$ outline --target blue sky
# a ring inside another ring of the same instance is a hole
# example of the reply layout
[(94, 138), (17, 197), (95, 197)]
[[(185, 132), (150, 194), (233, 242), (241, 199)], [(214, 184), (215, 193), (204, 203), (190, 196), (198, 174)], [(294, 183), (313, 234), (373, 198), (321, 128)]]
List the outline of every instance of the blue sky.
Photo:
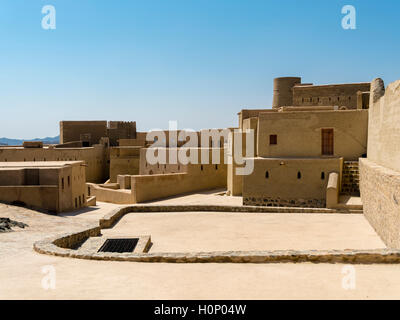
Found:
[[(240, 0), (157, 0), (139, 1), (15, 0), (0, 0), (0, 137), (31, 138), (58, 135), (60, 120), (136, 120), (138, 129), (167, 128), (169, 120), (177, 120), (179, 129), (190, 128), (196, 129), (237, 126), (237, 113), (241, 108), (270, 108), (272, 99), (272, 79), (278, 76), (301, 76), (304, 82), (325, 83), (338, 83), (368, 81), (381, 76), (386, 84), (400, 78), (399, 48), (400, 0), (350, 0), (346, 1), (326, 0)], [(341, 8), (348, 3), (356, 7), (357, 13), (357, 30), (344, 30), (341, 26)], [(41, 28), (42, 7), (49, 4), (56, 8), (56, 30), (45, 30)]]

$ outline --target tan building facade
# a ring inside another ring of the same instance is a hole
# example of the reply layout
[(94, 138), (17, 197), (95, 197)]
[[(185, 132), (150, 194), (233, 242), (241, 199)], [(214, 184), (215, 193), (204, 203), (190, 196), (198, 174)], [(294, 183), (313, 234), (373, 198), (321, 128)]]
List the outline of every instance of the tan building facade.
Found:
[(0, 201), (2, 202), (25, 205), (35, 208), (46, 210), (52, 213), (58, 213), (78, 209), (86, 206), (86, 186), (85, 167), (82, 161), (42, 161), (38, 162), (0, 162)]
[(338, 157), (342, 157), (346, 160), (356, 160), (366, 154), (367, 150), (367, 142), (368, 110), (331, 110), (323, 111), (318, 110), (314, 111), (291, 111), (260, 113), (258, 119), (257, 156), (267, 158), (276, 157), (328, 157), (333, 156)]
[(103, 145), (95, 145), (91, 147), (77, 148), (57, 148), (50, 146), (46, 146), (42, 148), (7, 147), (0, 147), (0, 162), (28, 162), (51, 161), (85, 161), (86, 177), (87, 181), (97, 183), (104, 183), (108, 178), (109, 173), (108, 154), (108, 149)]
[(371, 83), (364, 83), (315, 86), (311, 84), (302, 84), (299, 76), (274, 79), (274, 100), (272, 109), (242, 110), (239, 114), (239, 127), (243, 130), (252, 129), (255, 135), (254, 158), (247, 158), (246, 162), (254, 162), (254, 169), (251, 174), (240, 176), (235, 174), (237, 164), (228, 165), (228, 193), (232, 195), (243, 195), (243, 204), (253, 205), (323, 207), (327, 205), (327, 191), (329, 178), (336, 175), (337, 179), (331, 179), (331, 184), (336, 181), (333, 194), (337, 193), (336, 197), (330, 199), (328, 206), (340, 206), (340, 195), (359, 195), (358, 179), (358, 159), (367, 156), (368, 122), (368, 109), (369, 103), (365, 103), (365, 97), (369, 95)]

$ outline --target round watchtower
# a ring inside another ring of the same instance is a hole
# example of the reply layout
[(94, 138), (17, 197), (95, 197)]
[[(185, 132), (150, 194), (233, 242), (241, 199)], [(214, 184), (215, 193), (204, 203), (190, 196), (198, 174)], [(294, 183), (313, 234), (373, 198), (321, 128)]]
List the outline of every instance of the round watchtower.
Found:
[(293, 106), (293, 93), (292, 88), (297, 84), (301, 84), (301, 77), (280, 77), (274, 79), (273, 100), (273, 108), (277, 108), (283, 106)]

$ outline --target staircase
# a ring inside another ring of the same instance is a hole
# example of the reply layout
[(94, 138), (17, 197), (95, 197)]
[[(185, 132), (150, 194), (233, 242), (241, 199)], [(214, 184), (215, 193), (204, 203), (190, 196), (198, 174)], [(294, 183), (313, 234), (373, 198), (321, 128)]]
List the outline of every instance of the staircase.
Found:
[(353, 196), (358, 197), (360, 196), (359, 185), (359, 170), (358, 161), (344, 161), (343, 165), (342, 180), (341, 191), (341, 195)]

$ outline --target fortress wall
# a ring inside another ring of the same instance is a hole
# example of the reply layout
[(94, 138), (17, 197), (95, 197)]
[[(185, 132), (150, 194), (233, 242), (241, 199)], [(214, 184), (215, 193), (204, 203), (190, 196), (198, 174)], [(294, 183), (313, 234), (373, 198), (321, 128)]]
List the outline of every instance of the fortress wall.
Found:
[(301, 77), (281, 77), (274, 79), (273, 100), (273, 107), (275, 108), (283, 106), (293, 106), (293, 92), (292, 90), (295, 85), (301, 83)]
[(388, 247), (399, 249), (400, 245), (400, 131), (400, 80), (389, 84), (385, 91), (382, 79), (375, 79), (371, 86), (369, 117), (368, 148), (368, 159), (360, 159), (360, 190), (365, 216)]
[(243, 176), (243, 205), (283, 206), (318, 207), (325, 207), (326, 195), (326, 189), (328, 182), (329, 175), (332, 171), (340, 174), (343, 158), (309, 159), (292, 159), (286, 158), (282, 159), (272, 159), (254, 158), (254, 170), (252, 174)]
[(275, 109), (244, 109), (240, 112), (238, 113), (239, 117), (239, 128), (243, 129), (243, 124), (246, 119), (253, 118), (257, 118), (261, 112), (277, 112), (277, 110)]
[(100, 145), (95, 145), (94, 147), (84, 148), (17, 148), (0, 148), (0, 162), (25, 161), (68, 161), (83, 160), (87, 166), (86, 169), (86, 178), (88, 182), (101, 183), (107, 180), (109, 172), (109, 166), (107, 162), (106, 148)]
[(131, 190), (115, 190), (107, 188), (104, 188), (98, 185), (90, 183), (86, 183), (88, 188), (90, 196), (95, 196), (98, 202), (99, 201), (112, 203), (119, 204), (134, 204), (133, 196)]
[(357, 92), (360, 91), (365, 92), (370, 90), (370, 83), (357, 83), (353, 84), (340, 84), (332, 85), (310, 86), (293, 86), (293, 106), (345, 106), (350, 109), (357, 109)]
[(60, 144), (64, 144), (68, 142), (73, 142), (81, 140), (81, 135), (90, 133), (90, 145), (99, 143), (101, 137), (107, 137), (107, 121), (60, 121)]
[[(143, 148), (140, 151), (139, 175), (159, 174), (178, 173), (182, 173), (187, 172), (187, 165), (179, 164), (178, 163), (174, 164), (170, 164), (170, 154), (171, 148), (165, 148), (166, 160), (166, 164), (161, 164), (157, 163), (152, 165), (147, 159), (146, 154), (147, 152), (153, 153), (149, 148)], [(157, 150), (155, 154), (157, 157)], [(173, 150), (177, 150), (176, 148)], [(158, 151), (161, 152), (163, 151)]]
[[(156, 158), (158, 153), (163, 151), (159, 150), (160, 151), (153, 151), (149, 148), (142, 148), (140, 151), (140, 160), (139, 173), (140, 175), (157, 174), (180, 173), (188, 172), (190, 168), (196, 167), (201, 168), (202, 164), (201, 163), (202, 157), (201, 159), (202, 150), (208, 154), (208, 160), (209, 164), (203, 164), (203, 168), (209, 165), (213, 166), (214, 157), (219, 153), (219, 166), (222, 168), (227, 166), (224, 162), (224, 156), (225, 148), (190, 148), (190, 152), (188, 148), (165, 148), (166, 163), (160, 163), (152, 164), (148, 161), (146, 153), (149, 152), (149, 155), (153, 155), (155, 152)], [(183, 164), (179, 162), (179, 152), (187, 152), (186, 155), (197, 152), (197, 164)], [(172, 163), (173, 159), (177, 159), (175, 163)]]
[(217, 173), (218, 170), (212, 170), (211, 165), (207, 165), (207, 169), (198, 174), (188, 173), (180, 173), (166, 174), (152, 175), (132, 176), (131, 183), (132, 192), (135, 204), (143, 202), (196, 191), (206, 190), (218, 188), (222, 188), (226, 186), (226, 168), (225, 171), (225, 178), (222, 170), (221, 173)]
[(125, 146), (123, 147), (114, 147), (110, 148), (110, 182), (117, 182), (117, 175), (139, 175), (140, 153), (141, 147), (131, 146)]
[(360, 192), (363, 204), (364, 215), (388, 247), (393, 248), (400, 249), (400, 172), (392, 170), (367, 159), (360, 159)]
[(379, 97), (378, 99), (376, 93), (375, 95), (376, 102), (372, 101), (375, 97), (371, 96), (369, 115), (368, 146), (368, 159), (378, 164), (397, 171), (400, 171), (400, 91), (400, 80), (399, 80), (388, 85), (383, 96)]
[[(259, 116), (257, 146), (258, 157), (321, 157), (321, 129), (326, 128), (334, 128), (334, 156), (339, 157), (344, 157), (345, 160), (357, 160), (362, 155), (366, 153), (367, 139), (368, 110), (345, 110), (341, 111), (289, 112), (261, 113)], [(270, 146), (270, 135), (277, 135), (277, 144)]]
[(107, 137), (109, 137), (110, 145), (113, 146), (117, 146), (118, 144), (118, 140), (121, 139), (136, 139), (136, 122), (111, 121), (110, 121), (108, 125), (107, 132)]

